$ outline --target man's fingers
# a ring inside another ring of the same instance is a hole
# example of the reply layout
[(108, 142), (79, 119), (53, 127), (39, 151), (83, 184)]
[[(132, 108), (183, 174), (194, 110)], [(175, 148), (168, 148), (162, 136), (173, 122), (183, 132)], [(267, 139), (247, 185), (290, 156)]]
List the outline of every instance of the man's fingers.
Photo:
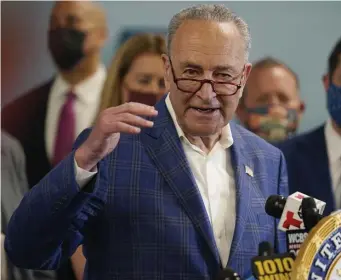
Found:
[(116, 120), (114, 121), (119, 121), (132, 125), (142, 127), (151, 127), (153, 126), (153, 122), (145, 119), (139, 116), (129, 113), (121, 113), (123, 114), (116, 115), (114, 119)]
[(148, 116), (156, 116), (158, 112), (156, 110), (153, 106), (150, 106), (140, 103), (129, 102), (119, 106), (110, 108), (108, 109), (108, 113), (115, 115), (118, 114), (127, 112), (135, 115)]
[[(139, 116), (134, 115), (130, 113), (121, 113), (123, 114), (112, 115), (110, 114), (106, 115), (103, 128), (104, 133), (107, 134), (123, 132), (134, 133), (139, 133), (140, 131), (140, 127), (152, 127), (154, 122), (146, 120)], [(122, 127), (125, 130), (121, 130)], [(135, 129), (138, 128), (138, 130)]]
[(135, 134), (140, 133), (141, 129), (138, 127), (133, 126), (123, 122), (116, 122), (114, 125), (116, 130), (121, 133)]

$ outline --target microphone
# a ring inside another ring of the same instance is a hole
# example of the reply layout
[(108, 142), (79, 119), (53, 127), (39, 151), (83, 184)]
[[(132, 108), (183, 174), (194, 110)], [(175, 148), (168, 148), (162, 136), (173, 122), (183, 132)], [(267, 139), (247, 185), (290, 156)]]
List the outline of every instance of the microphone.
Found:
[[(309, 204), (307, 206), (305, 201), (305, 211), (306, 219), (304, 222), (302, 210), (303, 206), (302, 201), (309, 196), (299, 192), (296, 192), (286, 198), (279, 195), (272, 195), (266, 200), (265, 210), (267, 214), (278, 219), (280, 219), (278, 225), (278, 229), (286, 233), (287, 239), (287, 251), (294, 254), (296, 256), (301, 245), (304, 241), (312, 224), (316, 225), (316, 217), (312, 212), (317, 211), (318, 214), (322, 216), (326, 203), (317, 199), (311, 198), (315, 203), (314, 210), (311, 210), (311, 199)], [(309, 229), (306, 228), (305, 221), (307, 221)]]
[[(306, 229), (302, 217), (302, 199), (309, 196), (299, 192), (294, 193), (286, 198), (282, 196), (278, 195), (272, 195), (266, 200), (265, 210), (267, 214), (280, 220), (278, 225), (278, 229), (285, 232), (289, 230), (302, 229)], [(319, 214), (322, 215), (325, 208), (326, 203), (320, 200), (314, 199), (316, 204), (315, 204)]]
[(321, 220), (323, 216), (320, 214), (318, 209), (317, 208), (314, 198), (310, 197), (304, 197), (302, 201), (302, 216), (305, 227), (308, 232)]
[(260, 243), (258, 249), (258, 256), (269, 256), (274, 254), (274, 252), (273, 248), (269, 242), (265, 241), (264, 241)]
[(268, 197), (268, 198), (265, 205), (265, 210), (268, 215), (274, 217), (278, 219), (280, 219), (282, 214), (287, 200), (288, 199), (283, 196), (279, 195), (272, 195)]
[(217, 280), (241, 280), (241, 277), (238, 275), (239, 274), (231, 269), (232, 268), (226, 267), (218, 273)]
[(259, 244), (258, 253), (259, 255), (251, 259), (251, 263), (253, 276), (257, 279), (290, 279), (289, 276), (293, 266), (294, 262), (294, 257), (291, 253), (277, 254), (273, 254), (273, 248), (269, 242), (265, 241)]

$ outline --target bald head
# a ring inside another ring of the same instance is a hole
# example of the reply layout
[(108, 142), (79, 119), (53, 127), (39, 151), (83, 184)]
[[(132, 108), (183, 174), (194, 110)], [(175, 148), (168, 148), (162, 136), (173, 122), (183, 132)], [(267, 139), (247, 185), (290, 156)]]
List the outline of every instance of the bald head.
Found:
[(52, 29), (58, 27), (67, 27), (71, 28), (75, 27), (82, 28), (107, 28), (106, 17), (104, 10), (99, 4), (91, 1), (57, 1), (55, 4), (51, 14), (50, 28)]
[(63, 72), (77, 72), (77, 76), (82, 72), (93, 72), (97, 68), (100, 58), (100, 52), (107, 38), (107, 26), (105, 12), (98, 3), (94, 3), (90, 1), (57, 1), (54, 6), (51, 15), (49, 30), (49, 48), (52, 56), (58, 68)]
[(272, 58), (266, 58), (255, 63), (247, 82), (244, 90), (244, 94), (241, 102), (248, 107), (262, 106), (277, 103), (275, 104), (281, 103), (281, 105), (286, 106), (294, 104), (294, 108), (300, 104), (299, 89), (299, 80), (296, 74), (290, 67), (276, 59)]

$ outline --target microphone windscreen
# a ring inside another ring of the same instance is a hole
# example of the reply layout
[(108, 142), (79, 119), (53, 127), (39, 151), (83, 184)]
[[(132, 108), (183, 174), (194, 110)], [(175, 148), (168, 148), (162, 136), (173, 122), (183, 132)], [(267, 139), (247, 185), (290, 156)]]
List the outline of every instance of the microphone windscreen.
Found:
[(273, 248), (272, 247), (270, 243), (266, 241), (264, 241), (260, 243), (258, 249), (258, 256), (269, 256), (274, 254)]
[(284, 196), (278, 195), (272, 195), (268, 197), (268, 198), (265, 205), (265, 210), (268, 215), (274, 217), (278, 219), (280, 219), (283, 212), (284, 207), (286, 202), (286, 198)]
[(316, 204), (314, 198), (310, 197), (306, 197), (302, 199), (302, 209), (310, 209), (308, 208), (314, 209), (316, 208)]
[(217, 275), (217, 280), (241, 280), (241, 277), (235, 271), (228, 267), (225, 268), (219, 272), (218, 277)]

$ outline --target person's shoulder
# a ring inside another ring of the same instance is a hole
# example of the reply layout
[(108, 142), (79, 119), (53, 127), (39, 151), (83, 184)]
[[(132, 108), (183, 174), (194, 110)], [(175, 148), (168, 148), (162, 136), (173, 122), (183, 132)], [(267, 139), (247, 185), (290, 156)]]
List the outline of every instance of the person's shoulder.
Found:
[[(267, 152), (267, 151), (271, 152), (280, 153), (279, 149), (254, 133), (248, 130), (239, 124), (234, 123), (230, 125), (233, 132), (234, 131), (237, 138), (240, 137), (245, 144), (248, 148), (249, 149), (253, 151), (263, 151)], [(233, 140), (238, 141), (238, 139)]]
[(12, 150), (17, 150), (18, 148), (21, 149), (21, 147), (20, 143), (14, 136), (10, 135), (7, 131), (3, 130), (1, 130), (1, 148), (5, 150), (10, 148)]
[(38, 85), (21, 94), (16, 98), (8, 103), (4, 108), (2, 113), (7, 111), (11, 111), (13, 109), (17, 109), (22, 107), (26, 107), (26, 108), (33, 103), (36, 103), (42, 99), (48, 98), (47, 97), (50, 89), (53, 83), (54, 79), (55, 78), (53, 78)]
[(294, 153), (299, 152), (303, 152), (310, 149), (311, 148), (315, 149), (317, 145), (315, 145), (317, 141), (323, 140), (324, 136), (324, 125), (320, 126), (302, 134), (289, 139), (279, 143), (276, 143), (276, 147), (278, 147), (285, 155)]
[(24, 158), (24, 154), (23, 149), (19, 141), (13, 136), (4, 130), (1, 130), (1, 152), (2, 164), (5, 166), (7, 164), (7, 160), (20, 160)]
[(38, 86), (31, 89), (25, 93), (21, 94), (19, 97), (13, 100), (4, 106), (1, 111), (1, 127), (16, 137), (21, 140), (21, 136), (19, 136), (23, 134), (23, 131), (28, 131), (31, 126), (35, 124), (35, 119), (42, 113), (42, 108), (46, 107), (50, 89), (53, 83), (53, 79), (52, 79)]

